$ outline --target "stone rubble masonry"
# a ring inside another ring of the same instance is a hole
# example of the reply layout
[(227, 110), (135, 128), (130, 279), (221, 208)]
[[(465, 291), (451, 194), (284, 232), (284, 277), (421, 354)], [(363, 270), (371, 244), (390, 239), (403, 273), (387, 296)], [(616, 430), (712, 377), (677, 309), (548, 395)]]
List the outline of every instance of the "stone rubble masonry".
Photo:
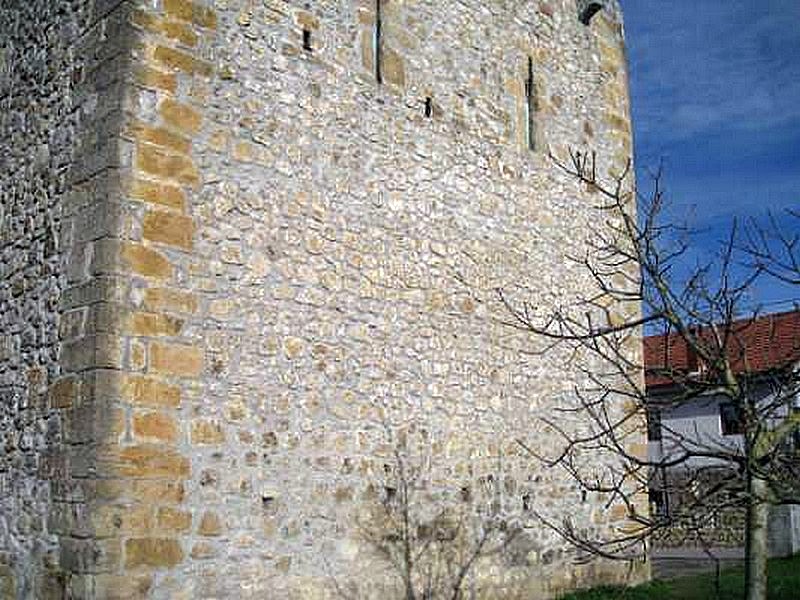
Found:
[[(511, 553), (478, 563), (474, 583), (485, 597), (547, 597), (579, 584), (647, 578), (647, 571), (601, 563), (574, 567), (568, 546), (526, 514), (531, 507), (556, 520), (568, 515), (598, 534), (626, 527), (627, 513), (600, 496), (585, 498), (564, 475), (536, 467), (515, 441), (522, 436), (546, 449), (558, 440), (540, 421), (580, 383), (577, 366), (564, 355), (529, 353), (537, 342), (502, 325), (496, 288), (544, 307), (589, 293), (591, 284), (565, 258), (583, 252), (590, 224), (602, 222), (592, 193), (552, 168), (547, 149), (563, 157), (569, 147), (597, 149), (604, 177), (622, 172), (632, 152), (621, 13), (613, 0), (587, 26), (579, 23), (575, 0), (534, 0), (516, 3), (383, 0), (380, 85), (375, 79), (375, 3), (369, 0), (302, 2), (298, 0), (30, 0), (0, 4), (0, 445), (0, 593), (14, 598), (333, 598), (335, 583), (364, 582), (369, 598), (387, 590), (383, 569), (355, 525), (369, 513), (393, 459), (387, 431), (421, 439), (432, 493), (492, 498), (495, 510), (527, 525)], [(529, 57), (535, 65), (535, 151), (528, 148), (526, 81)]]

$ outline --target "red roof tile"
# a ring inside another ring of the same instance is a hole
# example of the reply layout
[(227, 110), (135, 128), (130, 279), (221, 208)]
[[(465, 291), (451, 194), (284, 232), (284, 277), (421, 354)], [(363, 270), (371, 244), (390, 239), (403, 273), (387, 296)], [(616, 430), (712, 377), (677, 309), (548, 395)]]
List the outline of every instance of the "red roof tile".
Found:
[[(756, 374), (782, 368), (800, 360), (800, 311), (796, 311), (767, 315), (753, 319), (743, 319), (734, 322), (726, 346), (726, 352), (736, 372), (742, 374)], [(667, 386), (674, 382), (674, 378), (664, 375), (662, 371), (671, 370), (680, 373), (696, 372), (700, 366), (696, 356), (688, 347), (686, 341), (678, 334), (647, 336), (643, 340), (647, 387)], [(710, 331), (707, 327), (705, 334), (700, 330), (700, 337), (711, 340)]]

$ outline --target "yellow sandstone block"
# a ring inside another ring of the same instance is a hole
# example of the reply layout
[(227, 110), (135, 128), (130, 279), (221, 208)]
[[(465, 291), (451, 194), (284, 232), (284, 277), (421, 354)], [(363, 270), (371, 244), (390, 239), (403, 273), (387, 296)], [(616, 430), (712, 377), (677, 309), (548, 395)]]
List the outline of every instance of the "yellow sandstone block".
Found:
[(293, 337), (289, 337), (284, 340), (284, 351), (287, 358), (292, 359), (296, 358), (301, 355), (304, 350), (305, 345), (303, 340), (298, 338)]
[(628, 133), (629, 131), (629, 121), (622, 115), (614, 113), (608, 112), (605, 116), (605, 120), (608, 125), (614, 130), (619, 132)]
[(194, 293), (170, 288), (149, 288), (145, 290), (144, 304), (147, 309), (155, 311), (163, 311), (192, 314), (196, 312), (198, 308), (197, 296)]
[(162, 412), (149, 412), (145, 413), (137, 413), (133, 415), (132, 427), (134, 436), (146, 441), (158, 441), (171, 443), (176, 441), (178, 437), (178, 428), (174, 419), (172, 416)]
[(128, 495), (128, 491), (130, 487), (130, 482), (128, 481), (109, 479), (99, 479), (87, 484), (87, 488), (91, 490), (91, 496), (94, 500), (105, 501), (112, 501), (124, 498)]
[(364, 29), (361, 34), (361, 48), (362, 62), (364, 69), (371, 73), (374, 72), (374, 59), (375, 55), (374, 44), (374, 35), (371, 29)]
[(181, 397), (180, 388), (160, 381), (151, 377), (132, 375), (126, 378), (122, 385), (122, 399), (128, 402), (146, 406), (175, 408), (180, 405)]
[(178, 504), (184, 501), (185, 495), (183, 484), (181, 482), (149, 481), (132, 481), (131, 494), (133, 498), (143, 503), (148, 505), (156, 503), (173, 503)]
[[(646, 460), (648, 456), (648, 445), (644, 442), (639, 443), (634, 443), (629, 445), (625, 450), (632, 456), (642, 460)], [(643, 426), (640, 430), (644, 431)]]
[(175, 40), (182, 44), (191, 47), (195, 47), (198, 42), (198, 37), (188, 25), (172, 21), (166, 21), (161, 27), (161, 32), (167, 37)]
[(97, 598), (103, 598), (107, 600), (139, 600), (148, 597), (152, 584), (153, 576), (149, 573), (141, 573), (137, 574), (125, 573), (124, 575), (114, 574), (100, 574), (92, 575), (94, 583), (94, 592)]
[(164, 9), (167, 14), (178, 19), (191, 22), (201, 27), (209, 29), (215, 29), (217, 25), (217, 18), (214, 10), (200, 6), (189, 0), (164, 0)]
[(189, 512), (169, 507), (162, 507), (158, 510), (157, 517), (157, 526), (159, 531), (172, 532), (183, 532), (190, 529), (193, 515)]
[(130, 194), (133, 198), (139, 199), (150, 203), (157, 204), (180, 210), (184, 209), (186, 200), (184, 192), (178, 186), (163, 183), (159, 183), (136, 179), (132, 182)]
[(172, 127), (188, 134), (196, 134), (200, 129), (202, 122), (202, 117), (200, 113), (188, 105), (168, 98), (161, 102), (159, 109), (161, 115), (165, 122)]
[(151, 241), (187, 249), (191, 249), (194, 231), (194, 224), (191, 217), (165, 211), (150, 211), (144, 215), (143, 226), (143, 238)]
[(402, 87), (405, 85), (405, 74), (403, 61), (401, 55), (392, 49), (386, 48), (383, 54), (383, 77), (386, 82)]
[(151, 313), (138, 312), (130, 315), (128, 319), (126, 331), (132, 335), (141, 336), (174, 336), (179, 334), (184, 322), (180, 319), (166, 315)]
[(131, 22), (135, 25), (153, 33), (158, 33), (160, 30), (162, 20), (153, 13), (143, 10), (137, 9), (131, 12)]
[(253, 162), (255, 158), (256, 149), (255, 145), (244, 141), (239, 141), (234, 145), (233, 152), (233, 159), (242, 162)]
[(160, 127), (152, 127), (135, 119), (127, 127), (127, 133), (139, 142), (146, 142), (160, 147), (165, 149), (188, 155), (191, 149), (191, 142), (179, 134), (172, 132)]
[(206, 542), (199, 542), (195, 543), (191, 551), (191, 557), (198, 560), (203, 559), (215, 557), (217, 553), (216, 548), (212, 545)]
[(213, 150), (217, 152), (224, 152), (227, 148), (230, 137), (229, 132), (223, 129), (219, 129), (212, 133), (208, 141), (208, 146)]
[(172, 274), (172, 267), (169, 261), (157, 251), (135, 243), (128, 243), (123, 246), (122, 253), (122, 258), (127, 267), (131, 269), (134, 273), (148, 277), (161, 278), (169, 278)]
[(611, 509), (611, 519), (615, 521), (625, 519), (628, 515), (628, 510), (624, 504), (615, 504)]
[(182, 71), (190, 75), (199, 75), (207, 77), (211, 75), (213, 71), (212, 65), (205, 61), (195, 58), (191, 54), (168, 47), (164, 46), (157, 46), (154, 52), (154, 59), (163, 66)]
[(163, 72), (148, 66), (143, 65), (137, 67), (134, 72), (134, 80), (137, 84), (147, 88), (154, 88), (166, 91), (171, 93), (175, 93), (177, 86), (177, 79), (174, 74)]
[(130, 368), (134, 371), (142, 371), (146, 365), (146, 346), (139, 341), (131, 340), (130, 347), (129, 358)]
[(296, 18), (298, 25), (302, 28), (313, 30), (317, 30), (319, 27), (319, 19), (314, 15), (310, 13), (303, 11), (297, 12)]
[(152, 531), (153, 521), (151, 507), (145, 505), (131, 506), (126, 503), (120, 504), (100, 505), (90, 513), (94, 535), (101, 537), (113, 537), (121, 533), (142, 535)]
[(185, 498), (184, 484), (180, 481), (113, 479), (103, 479), (92, 482), (92, 497), (97, 500), (106, 501), (114, 501), (124, 506), (130, 506), (132, 502), (148, 507), (159, 504), (181, 504)]
[(49, 404), (51, 408), (56, 409), (70, 408), (74, 404), (78, 394), (78, 382), (73, 378), (63, 378), (52, 384), (49, 390)]
[(136, 149), (136, 168), (147, 174), (175, 180), (181, 183), (194, 185), (199, 183), (199, 174), (191, 159), (185, 156), (169, 154), (158, 148), (145, 144), (139, 143)]
[(223, 443), (225, 440), (225, 434), (220, 424), (214, 421), (202, 420), (197, 420), (192, 423), (191, 430), (191, 443), (201, 445), (210, 445)]
[(188, 459), (169, 447), (158, 445), (143, 444), (141, 445), (107, 449), (98, 455), (99, 466), (107, 466), (110, 472), (123, 477), (137, 477), (157, 479), (163, 478), (172, 479), (189, 476), (190, 466)]
[(221, 535), (222, 531), (222, 525), (219, 516), (212, 512), (206, 512), (203, 516), (197, 532), (202, 536), (213, 537)]
[(186, 345), (150, 343), (150, 362), (149, 367), (152, 372), (181, 377), (197, 377), (202, 373), (204, 360), (202, 349)]
[(165, 538), (133, 538), (125, 541), (125, 564), (126, 568), (149, 567), (173, 567), (183, 561), (183, 552), (179, 542), (175, 539)]

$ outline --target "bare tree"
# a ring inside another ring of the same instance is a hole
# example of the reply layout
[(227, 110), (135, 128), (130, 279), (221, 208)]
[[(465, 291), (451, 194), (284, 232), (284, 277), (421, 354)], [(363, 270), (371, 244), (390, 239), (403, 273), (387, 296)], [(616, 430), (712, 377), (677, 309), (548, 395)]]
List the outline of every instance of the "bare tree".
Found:
[[(796, 233), (754, 228), (744, 234), (735, 222), (712, 256), (693, 260), (693, 231), (667, 217), (660, 173), (655, 173), (653, 191), (646, 197), (638, 196), (628, 169), (608, 182), (599, 180), (596, 155), (571, 152), (567, 162), (552, 156), (558, 168), (595, 193), (597, 218), (587, 238), (585, 255), (572, 257), (591, 284), (591, 291), (552, 309), (539, 307), (504, 290), (497, 290), (507, 310), (509, 326), (534, 335), (544, 355), (559, 347), (569, 349), (584, 381), (574, 389), (574, 400), (564, 403), (546, 423), (564, 442), (555, 452), (538, 449), (533, 439), (520, 441), (528, 450), (551, 467), (564, 469), (584, 488), (625, 506), (629, 523), (599, 540), (586, 534), (587, 528), (568, 519), (561, 522), (543, 521), (589, 556), (632, 559), (645, 552), (648, 541), (663, 531), (679, 531), (702, 538), (707, 520), (729, 509), (746, 511), (747, 600), (766, 598), (767, 520), (771, 504), (797, 501), (796, 488), (798, 459), (792, 440), (800, 425), (800, 413), (794, 410), (800, 382), (797, 366), (800, 347), (775, 344), (779, 331), (760, 332), (762, 346), (752, 347), (753, 329), (765, 327), (760, 310), (750, 308), (753, 289), (765, 275), (796, 283), (799, 245)], [(664, 453), (651, 457), (644, 442), (647, 414), (665, 413), (709, 397), (722, 398), (731, 408), (731, 419), (741, 435), (736, 443), (662, 423)], [(663, 473), (680, 474), (670, 479), (671, 493), (682, 500), (668, 512), (651, 514), (641, 499)], [(641, 340), (644, 333), (655, 335), (662, 347), (648, 349), (647, 355), (663, 358), (645, 366)], [(670, 393), (653, 397), (653, 382)], [(758, 353), (770, 354), (766, 362)]]
[(769, 214), (766, 224), (754, 219), (749, 222), (747, 228), (744, 249), (751, 259), (751, 266), (764, 272), (774, 279), (792, 285), (800, 285), (800, 209), (789, 209), (782, 215)]

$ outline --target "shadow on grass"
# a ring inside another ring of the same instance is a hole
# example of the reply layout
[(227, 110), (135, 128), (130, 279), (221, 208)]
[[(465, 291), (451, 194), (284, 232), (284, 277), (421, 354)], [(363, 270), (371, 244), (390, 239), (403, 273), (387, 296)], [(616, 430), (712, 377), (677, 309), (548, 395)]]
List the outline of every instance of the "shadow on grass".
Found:
[[(591, 589), (563, 596), (561, 600), (741, 600), (743, 596), (744, 582), (744, 572), (741, 566), (721, 571), (719, 595), (716, 590), (714, 573), (695, 575), (663, 581), (656, 581), (631, 588), (605, 587)], [(769, 582), (768, 600), (800, 600), (800, 554), (790, 559), (771, 559), (768, 566)]]

